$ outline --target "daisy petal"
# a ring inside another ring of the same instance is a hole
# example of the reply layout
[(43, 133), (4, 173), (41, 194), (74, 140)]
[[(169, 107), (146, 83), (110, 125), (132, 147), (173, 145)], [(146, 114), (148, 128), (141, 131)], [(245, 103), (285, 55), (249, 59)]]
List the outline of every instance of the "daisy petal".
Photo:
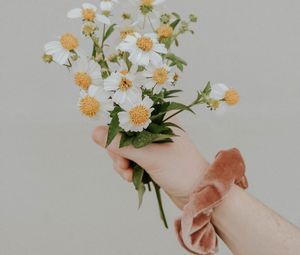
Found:
[(82, 16), (82, 9), (78, 8), (76, 8), (71, 10), (67, 13), (67, 17), (72, 19), (77, 18), (83, 17)]
[(88, 3), (83, 3), (82, 6), (84, 9), (91, 9), (95, 11), (97, 11), (97, 7), (95, 5)]
[(62, 51), (57, 52), (53, 55), (53, 59), (57, 64), (62, 65), (66, 64), (68, 59), (70, 55), (69, 51), (65, 50), (60, 50)]
[(103, 15), (97, 14), (96, 17), (97, 20), (102, 23), (109, 25), (111, 23), (110, 19)]

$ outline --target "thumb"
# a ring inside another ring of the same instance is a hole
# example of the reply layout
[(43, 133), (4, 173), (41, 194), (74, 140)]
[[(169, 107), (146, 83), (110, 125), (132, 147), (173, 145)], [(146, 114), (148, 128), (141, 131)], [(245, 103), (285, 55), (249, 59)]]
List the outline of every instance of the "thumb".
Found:
[(107, 148), (106, 144), (108, 132), (108, 127), (104, 126), (98, 126), (94, 131), (92, 136), (94, 141), (99, 145), (109, 151), (119, 155), (122, 157), (126, 158), (135, 162), (145, 168), (150, 168), (153, 164), (153, 160), (151, 160), (151, 154), (155, 153), (155, 148), (153, 148), (157, 145), (151, 144), (145, 147), (137, 149), (132, 146), (128, 146), (121, 148), (119, 148), (119, 147), (121, 136), (120, 134), (117, 135), (112, 142)]

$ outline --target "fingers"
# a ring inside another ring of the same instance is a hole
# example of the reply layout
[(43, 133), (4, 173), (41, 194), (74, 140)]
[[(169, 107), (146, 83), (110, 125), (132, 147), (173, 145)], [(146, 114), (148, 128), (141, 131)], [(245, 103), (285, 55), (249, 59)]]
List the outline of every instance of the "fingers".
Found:
[[(109, 152), (116, 154), (122, 157), (136, 162), (139, 163), (139, 160), (143, 158), (146, 154), (144, 153), (148, 153), (151, 146), (143, 147), (145, 148), (136, 149), (131, 146), (128, 146), (123, 148), (119, 148), (120, 141), (121, 137), (121, 135), (117, 135), (110, 145), (106, 148)], [(99, 145), (105, 149), (108, 132), (108, 128), (104, 126), (100, 126), (95, 129), (93, 133), (93, 140)]]
[(132, 182), (133, 171), (130, 167), (130, 165), (129, 160), (126, 159), (112, 152), (108, 152), (113, 161), (113, 166), (116, 172), (125, 180), (129, 182)]

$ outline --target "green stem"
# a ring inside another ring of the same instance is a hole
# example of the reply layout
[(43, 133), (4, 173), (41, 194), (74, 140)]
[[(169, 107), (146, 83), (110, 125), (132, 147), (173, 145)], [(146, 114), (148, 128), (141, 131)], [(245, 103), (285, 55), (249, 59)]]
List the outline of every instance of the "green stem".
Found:
[(155, 189), (157, 199), (160, 213), (160, 216), (163, 222), (165, 227), (168, 229), (168, 225), (166, 217), (164, 211), (163, 207), (162, 202), (161, 196), (160, 189), (159, 185), (154, 182), (153, 182)]
[(149, 15), (148, 16), (148, 20), (151, 27), (153, 31), (154, 33), (155, 31), (155, 29), (152, 23)]
[[(189, 108), (191, 108), (196, 105), (203, 104), (207, 103), (207, 98), (205, 96), (201, 95), (201, 97), (196, 99), (194, 102), (187, 106)], [(165, 119), (164, 122), (165, 122), (177, 115), (182, 112), (186, 110), (184, 109), (180, 109), (182, 110), (179, 110)]]

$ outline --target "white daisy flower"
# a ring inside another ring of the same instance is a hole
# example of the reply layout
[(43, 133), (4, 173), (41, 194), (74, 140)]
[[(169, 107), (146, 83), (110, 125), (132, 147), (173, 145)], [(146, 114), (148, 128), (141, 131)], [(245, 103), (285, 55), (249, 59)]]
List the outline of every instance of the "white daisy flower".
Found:
[[(210, 99), (210, 104), (213, 109), (217, 109), (220, 112), (224, 112), (222, 111), (226, 110), (226, 106), (231, 106), (235, 105), (240, 101), (240, 97), (238, 93), (235, 89), (230, 88), (224, 84), (214, 84), (213, 86), (212, 84), (212, 89), (210, 94), (209, 96), (211, 100)], [(225, 102), (225, 104), (221, 104), (221, 102)]]
[(110, 98), (110, 93), (106, 92), (103, 88), (92, 85), (91, 85), (88, 90), (88, 91), (81, 90), (80, 94), (80, 98), (78, 104), (80, 110), (83, 115), (88, 117), (90, 118), (99, 119), (103, 120), (106, 124), (110, 122), (110, 120), (111, 120), (109, 111), (111, 111), (114, 109), (114, 105), (112, 100)]
[(83, 3), (82, 6), (82, 8), (77, 8), (73, 9), (68, 12), (67, 17), (72, 19), (79, 18), (80, 18), (85, 21), (93, 21), (97, 20), (102, 23), (106, 24), (110, 24), (111, 23), (109, 18), (104, 15), (100, 14), (97, 13), (97, 8), (95, 5), (88, 3)]
[(154, 106), (153, 105), (153, 101), (147, 96), (143, 99), (143, 101), (141, 97), (133, 101), (128, 101), (121, 105), (121, 107), (126, 111), (122, 112), (118, 113), (118, 114), (120, 125), (126, 132), (132, 131), (135, 132), (141, 132), (148, 127), (151, 122), (151, 114), (154, 109), (150, 107)]
[(213, 99), (217, 100), (221, 100), (228, 104), (229, 105), (234, 105), (238, 103), (240, 99), (240, 97), (238, 93), (235, 89), (230, 88), (224, 84), (216, 84), (212, 85), (212, 90), (210, 94), (210, 97)]
[(134, 64), (139, 65), (146, 66), (150, 63), (157, 65), (162, 62), (162, 58), (160, 54), (166, 54), (167, 50), (164, 44), (160, 44), (158, 41), (157, 34), (153, 33), (150, 33), (142, 35), (138, 33), (134, 33), (133, 35), (128, 35), (124, 40), (124, 41), (120, 43), (117, 49), (130, 53), (129, 60)]
[(61, 36), (58, 41), (53, 41), (46, 44), (44, 48), (45, 53), (52, 56), (54, 61), (59, 64), (63, 65), (67, 63), (72, 54), (78, 50), (79, 43), (77, 38), (73, 35), (69, 33), (68, 33)]
[(114, 102), (119, 103), (117, 104), (122, 104), (127, 100), (133, 101), (137, 98), (141, 98), (141, 91), (139, 82), (137, 79), (136, 75), (132, 74), (125, 69), (124, 70), (120, 70), (119, 72), (112, 73), (108, 78), (104, 80), (104, 89), (107, 91), (113, 91), (115, 92), (112, 98)]
[(74, 81), (77, 86), (84, 90), (88, 90), (91, 85), (100, 85), (102, 78), (101, 73), (101, 69), (98, 63), (97, 63), (93, 60), (89, 60), (85, 57), (81, 57), (83, 58), (80, 58), (73, 64), (72, 71), (74, 75)]
[(175, 80), (175, 76), (176, 74), (171, 67), (163, 63), (160, 64), (156, 66), (150, 66), (145, 69), (147, 70), (143, 72), (143, 76), (146, 78), (146, 82), (143, 86), (147, 89), (152, 89), (153, 87), (153, 92), (156, 94), (160, 93), (162, 89), (166, 88), (171, 85), (174, 84)]
[(146, 15), (154, 10), (154, 8), (161, 4), (165, 2), (167, 0), (132, 0), (130, 1), (134, 3), (132, 4), (138, 5), (139, 9), (143, 15)]

